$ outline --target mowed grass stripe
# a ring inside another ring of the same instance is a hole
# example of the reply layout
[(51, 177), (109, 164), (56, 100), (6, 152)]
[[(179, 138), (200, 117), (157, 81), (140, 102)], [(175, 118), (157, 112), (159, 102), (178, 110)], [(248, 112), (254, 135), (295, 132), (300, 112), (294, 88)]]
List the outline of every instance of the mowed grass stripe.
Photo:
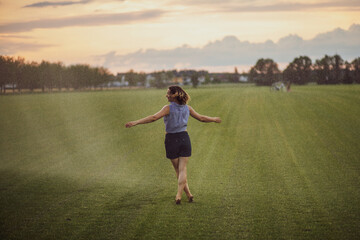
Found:
[[(333, 96), (329, 95), (324, 99), (325, 103), (321, 101), (321, 105), (317, 106), (314, 103), (309, 109), (312, 111), (307, 113), (311, 118), (318, 119), (318, 114), (327, 115), (326, 124), (316, 124), (316, 120), (311, 128), (314, 133), (313, 152), (317, 154), (309, 159), (315, 159), (319, 165), (313, 171), (317, 171), (313, 176), (315, 181), (317, 190), (321, 193), (319, 197), (324, 207), (332, 215), (329, 218), (340, 237), (339, 232), (347, 231), (350, 232), (348, 222), (354, 223), (359, 220), (355, 213), (359, 211), (359, 206), (356, 202), (359, 198), (358, 184), (359, 180), (359, 154), (355, 154), (359, 149), (359, 138), (358, 129), (356, 128), (357, 124), (352, 124), (348, 121), (344, 121), (348, 117), (342, 112), (332, 110), (337, 108), (326, 108), (328, 102), (332, 102)], [(351, 112), (356, 112), (358, 102), (342, 101), (341, 105), (345, 108), (350, 106)], [(354, 198), (352, 200), (348, 199), (351, 194)], [(323, 108), (321, 112), (318, 111), (319, 108)]]
[[(274, 138), (273, 130), (275, 125), (270, 121), (255, 121), (247, 125), (244, 129), (244, 133), (250, 141), (245, 144), (241, 151), (239, 158), (239, 164), (233, 169), (239, 169), (233, 173), (238, 175), (240, 170), (242, 176), (234, 177), (234, 179), (238, 179), (238, 185), (240, 185), (239, 194), (234, 199), (234, 204), (242, 207), (239, 213), (241, 220), (235, 221), (238, 224), (237, 231), (232, 231), (232, 237), (247, 238), (251, 236), (256, 237), (263, 235), (270, 235), (278, 239), (286, 221), (282, 215), (282, 205), (279, 205), (280, 201), (277, 197), (279, 189), (283, 189), (281, 178), (282, 173), (279, 168), (274, 171), (275, 162), (278, 158), (277, 153), (279, 147)], [(248, 109), (251, 119), (272, 119), (272, 112), (277, 106), (270, 101), (268, 93), (263, 89), (263, 95), (257, 96), (256, 100), (252, 99), (255, 104)], [(234, 214), (232, 218), (236, 219), (238, 215)], [(242, 201), (236, 203), (237, 197)], [(268, 148), (271, 151), (263, 151)], [(266, 111), (270, 108), (270, 112)], [(245, 224), (241, 224), (244, 220)], [(238, 236), (234, 235), (237, 232)], [(252, 220), (247, 222), (250, 218)]]
[[(152, 210), (137, 228), (138, 233), (137, 238), (141, 236), (145, 239), (156, 234), (165, 238), (186, 238), (187, 236), (208, 237), (214, 236), (213, 234), (214, 224), (209, 221), (218, 219), (217, 211), (212, 211), (218, 209), (217, 203), (222, 200), (221, 188), (218, 183), (222, 175), (217, 174), (217, 169), (221, 171), (223, 163), (226, 159), (221, 155), (223, 146), (223, 140), (215, 126), (211, 126), (211, 124), (204, 124), (191, 120), (189, 124), (189, 131), (193, 144), (193, 155), (190, 160), (189, 165), (189, 184), (197, 202), (193, 204), (187, 204), (185, 197), (183, 205), (174, 211), (170, 208), (174, 204), (173, 199), (175, 195), (176, 183), (174, 172), (172, 175), (171, 184), (173, 189), (170, 193), (171, 203), (167, 197), (167, 206), (159, 205), (159, 207)], [(224, 101), (220, 101), (216, 98), (206, 97), (215, 93), (214, 90), (203, 90), (197, 95), (203, 95), (206, 100), (204, 106), (198, 106), (197, 98), (193, 98), (190, 104), (199, 112), (210, 115), (209, 113), (214, 106), (220, 109), (219, 115), (229, 114), (229, 102)], [(227, 92), (223, 92), (221, 98), (226, 97)], [(215, 158), (217, 162), (210, 161)], [(230, 99), (223, 98), (229, 101)], [(221, 127), (221, 125), (216, 126)]]
[[(333, 129), (332, 125), (339, 121), (338, 116), (345, 116), (339, 112), (333, 111), (334, 108), (327, 107), (329, 102), (334, 104), (333, 100), (334, 96), (330, 95), (326, 97), (322, 95), (322, 101), (317, 101), (317, 97), (310, 99), (302, 98), (300, 102), (304, 105), (298, 109), (302, 111), (297, 111), (298, 119), (303, 118), (302, 123), (303, 127), (293, 128), (287, 138), (297, 140), (293, 142), (293, 146), (303, 146), (294, 148), (295, 156), (304, 156), (304, 158), (300, 159), (302, 168), (307, 171), (309, 185), (314, 197), (322, 211), (323, 218), (328, 221), (327, 232), (331, 232), (341, 238), (341, 233), (348, 225), (344, 226), (343, 216), (349, 214), (348, 217), (352, 218), (350, 212), (359, 210), (354, 208), (354, 202), (349, 206), (344, 206), (341, 197), (351, 195), (352, 190), (356, 194), (358, 194), (357, 186), (358, 172), (355, 173), (353, 167), (358, 165), (358, 156), (347, 151), (346, 146), (357, 147), (350, 144), (345, 137), (350, 132)], [(320, 113), (326, 116), (326, 124), (317, 122), (320, 118), (315, 115)], [(346, 167), (348, 161), (353, 163), (351, 167)], [(344, 194), (344, 189), (349, 189), (350, 191)], [(338, 146), (344, 146), (341, 151)], [(338, 155), (335, 151), (338, 151), (342, 156)], [(307, 138), (302, 140), (303, 136), (307, 136)], [(344, 211), (349, 212), (344, 215)], [(321, 233), (325, 229), (320, 229)], [(333, 204), (337, 205), (335, 209)], [(354, 198), (358, 199), (359, 195)], [(342, 101), (341, 104), (346, 105)], [(342, 182), (338, 180), (342, 178)]]
[(246, 87), (232, 87), (188, 89), (193, 101), (189, 103), (200, 113), (213, 116), (221, 116), (223, 124), (204, 124), (190, 119), (188, 130), (193, 144), (193, 155), (190, 160), (188, 170), (189, 184), (196, 201), (193, 205), (185, 202), (180, 206), (176, 206), (173, 201), (176, 191), (175, 174), (170, 162), (164, 156), (164, 126), (162, 121), (129, 129), (124, 128), (125, 122), (152, 114), (167, 104), (164, 90), (146, 90), (4, 96), (0, 97), (0, 107), (7, 115), (0, 115), (0, 149), (1, 155), (0, 176), (1, 205), (0, 216), (1, 236), (5, 239), (35, 238), (40, 239), (167, 239), (172, 238), (219, 239), (326, 239), (353, 238), (358, 236), (360, 188), (359, 163), (359, 86), (314, 86), (294, 87), (291, 93), (270, 92), (268, 88)]

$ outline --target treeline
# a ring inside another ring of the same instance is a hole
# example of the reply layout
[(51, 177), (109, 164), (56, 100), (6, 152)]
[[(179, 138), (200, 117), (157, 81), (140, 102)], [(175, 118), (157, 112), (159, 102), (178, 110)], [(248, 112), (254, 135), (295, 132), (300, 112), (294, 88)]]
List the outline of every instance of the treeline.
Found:
[[(284, 71), (280, 71), (276, 62), (268, 58), (267, 59), (261, 58), (256, 63), (248, 72), (239, 74), (236, 67), (234, 73), (209, 73), (208, 71), (184, 70), (176, 71), (178, 70), (159, 71), (147, 74), (143, 72), (138, 73), (131, 70), (122, 74), (118, 73), (116, 77), (105, 68), (101, 67), (94, 67), (84, 64), (65, 66), (60, 62), (52, 63), (44, 60), (40, 63), (34, 62), (25, 62), (25, 59), (20, 57), (16, 58), (7, 56), (0, 56), (0, 94), (11, 88), (13, 92), (17, 91), (20, 92), (25, 89), (31, 91), (39, 89), (44, 92), (56, 89), (59, 91), (72, 89), (73, 90), (92, 89), (115, 86), (139, 86), (163, 88), (171, 84), (189, 84), (195, 87), (200, 84), (231, 82), (235, 83), (244, 82), (250, 82), (259, 85), (271, 85), (276, 82), (280, 81), (302, 85), (311, 82), (315, 82), (319, 84), (337, 84), (341, 83), (345, 84), (360, 83), (360, 56), (351, 62), (344, 61), (339, 55), (330, 56), (326, 55), (321, 59), (316, 60), (314, 64), (308, 56), (300, 56), (296, 58), (288, 65)], [(113, 85), (117, 83), (120, 85)]]
[(181, 70), (179, 71), (175, 69), (173, 70), (167, 70), (157, 71), (147, 74), (143, 72), (138, 73), (131, 70), (125, 73), (119, 73), (116, 77), (115, 81), (122, 82), (123, 85), (128, 86), (143, 86), (150, 87), (163, 88), (171, 84), (180, 84), (187, 85), (191, 84), (195, 87), (200, 83), (198, 79), (203, 79), (207, 81), (206, 83), (210, 83), (209, 75), (210, 77), (209, 71), (202, 70), (198, 71), (194, 70)]
[(314, 64), (308, 56), (301, 56), (294, 59), (286, 68), (283, 72), (280, 71), (276, 62), (271, 59), (259, 59), (254, 67), (252, 67), (249, 73), (249, 81), (257, 84), (258, 85), (270, 85), (278, 81), (282, 81), (302, 85), (311, 82), (315, 82), (318, 84), (338, 84), (342, 83), (345, 84), (360, 83), (360, 57), (355, 59), (350, 63), (344, 60), (338, 55), (331, 56), (325, 55), (322, 59), (316, 60)]
[(0, 93), (5, 92), (6, 88), (12, 88), (12, 90), (20, 92), (25, 89), (32, 91), (39, 89), (44, 92), (48, 91), (52, 92), (55, 88), (59, 91), (72, 89), (79, 90), (100, 87), (109, 82), (114, 80), (113, 74), (103, 67), (94, 67), (84, 64), (80, 64), (68, 66), (64, 66), (62, 62), (52, 63), (43, 60), (41, 63), (34, 62), (25, 62), (25, 59), (20, 57), (16, 58), (0, 55)]
[(297, 57), (288, 65), (284, 71), (280, 71), (278, 65), (274, 60), (261, 58), (256, 63), (247, 73), (238, 73), (237, 67), (233, 73), (210, 73), (206, 71), (184, 70), (179, 71), (174, 70), (154, 72), (147, 75), (143, 73), (137, 73), (132, 70), (123, 74), (117, 74), (131, 86), (146, 86), (147, 76), (150, 76), (150, 85), (159, 88), (166, 86), (177, 81), (180, 77), (183, 85), (190, 84), (196, 87), (199, 83), (203, 84), (212, 83), (225, 83), (229, 82), (233, 83), (246, 82), (254, 83), (257, 85), (269, 86), (276, 82), (280, 81), (294, 84), (303, 85), (312, 82), (319, 84), (345, 84), (360, 83), (360, 57), (355, 59), (350, 63), (344, 60), (338, 55), (330, 56), (326, 55), (321, 59), (317, 59), (314, 64), (308, 56), (301, 56)]

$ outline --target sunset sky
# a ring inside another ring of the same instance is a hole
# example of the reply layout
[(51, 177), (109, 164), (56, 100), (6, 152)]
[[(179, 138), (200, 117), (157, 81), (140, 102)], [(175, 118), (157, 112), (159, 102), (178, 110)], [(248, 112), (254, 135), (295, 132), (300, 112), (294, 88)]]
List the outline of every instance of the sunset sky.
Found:
[(80, 63), (87, 63), (94, 66), (105, 66), (115, 73), (131, 70), (149, 72), (155, 70), (192, 68), (213, 71), (231, 71), (237, 66), (240, 70), (247, 70), (260, 57), (271, 57), (282, 66), (302, 54), (310, 55), (313, 61), (325, 54), (332, 55), (338, 53), (346, 60), (350, 61), (360, 56), (360, 0), (333, 0), (293, 0), (289, 1), (239, 0), (156, 0), (101, 0), (68, 0), (44, 1), (0, 0), (0, 55), (21, 56), (28, 60), (40, 61), (44, 59), (53, 62), (61, 61), (66, 65)]

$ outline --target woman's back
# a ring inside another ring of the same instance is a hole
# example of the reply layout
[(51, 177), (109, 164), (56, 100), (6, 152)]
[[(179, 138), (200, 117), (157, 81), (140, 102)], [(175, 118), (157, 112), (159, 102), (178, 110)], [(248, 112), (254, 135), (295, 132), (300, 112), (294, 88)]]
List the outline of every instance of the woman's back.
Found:
[(178, 104), (175, 102), (171, 102), (169, 106), (170, 108), (169, 114), (164, 117), (165, 129), (167, 133), (175, 133), (179, 132), (186, 131), (188, 119), (189, 117), (189, 109), (187, 105), (186, 104), (182, 105)]

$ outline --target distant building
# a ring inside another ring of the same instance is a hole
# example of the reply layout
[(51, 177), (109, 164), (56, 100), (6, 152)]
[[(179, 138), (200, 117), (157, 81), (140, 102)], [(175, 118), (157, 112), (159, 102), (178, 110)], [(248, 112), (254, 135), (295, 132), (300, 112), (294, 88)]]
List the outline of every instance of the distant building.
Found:
[(205, 83), (205, 76), (202, 76), (198, 77), (199, 84), (201, 84)]
[(108, 87), (125, 87), (129, 85), (129, 84), (125, 79), (125, 74), (118, 73), (116, 77), (116, 80), (108, 83), (107, 86)]
[(239, 81), (242, 82), (248, 82), (248, 76), (246, 75), (240, 75), (239, 77)]
[(190, 85), (191, 83), (191, 77), (187, 77), (189, 76), (183, 78), (183, 84), (186, 85)]
[(151, 83), (155, 81), (156, 80), (155, 77), (151, 74), (147, 74), (145, 80), (145, 87), (147, 88), (151, 87)]
[(183, 85), (184, 81), (183, 77), (181, 76), (175, 76), (174, 78), (173, 76), (172, 82), (177, 85)]
[(12, 84), (7, 84), (3, 87), (5, 87), (5, 89), (12, 89), (17, 88), (17, 87), (16, 83)]

